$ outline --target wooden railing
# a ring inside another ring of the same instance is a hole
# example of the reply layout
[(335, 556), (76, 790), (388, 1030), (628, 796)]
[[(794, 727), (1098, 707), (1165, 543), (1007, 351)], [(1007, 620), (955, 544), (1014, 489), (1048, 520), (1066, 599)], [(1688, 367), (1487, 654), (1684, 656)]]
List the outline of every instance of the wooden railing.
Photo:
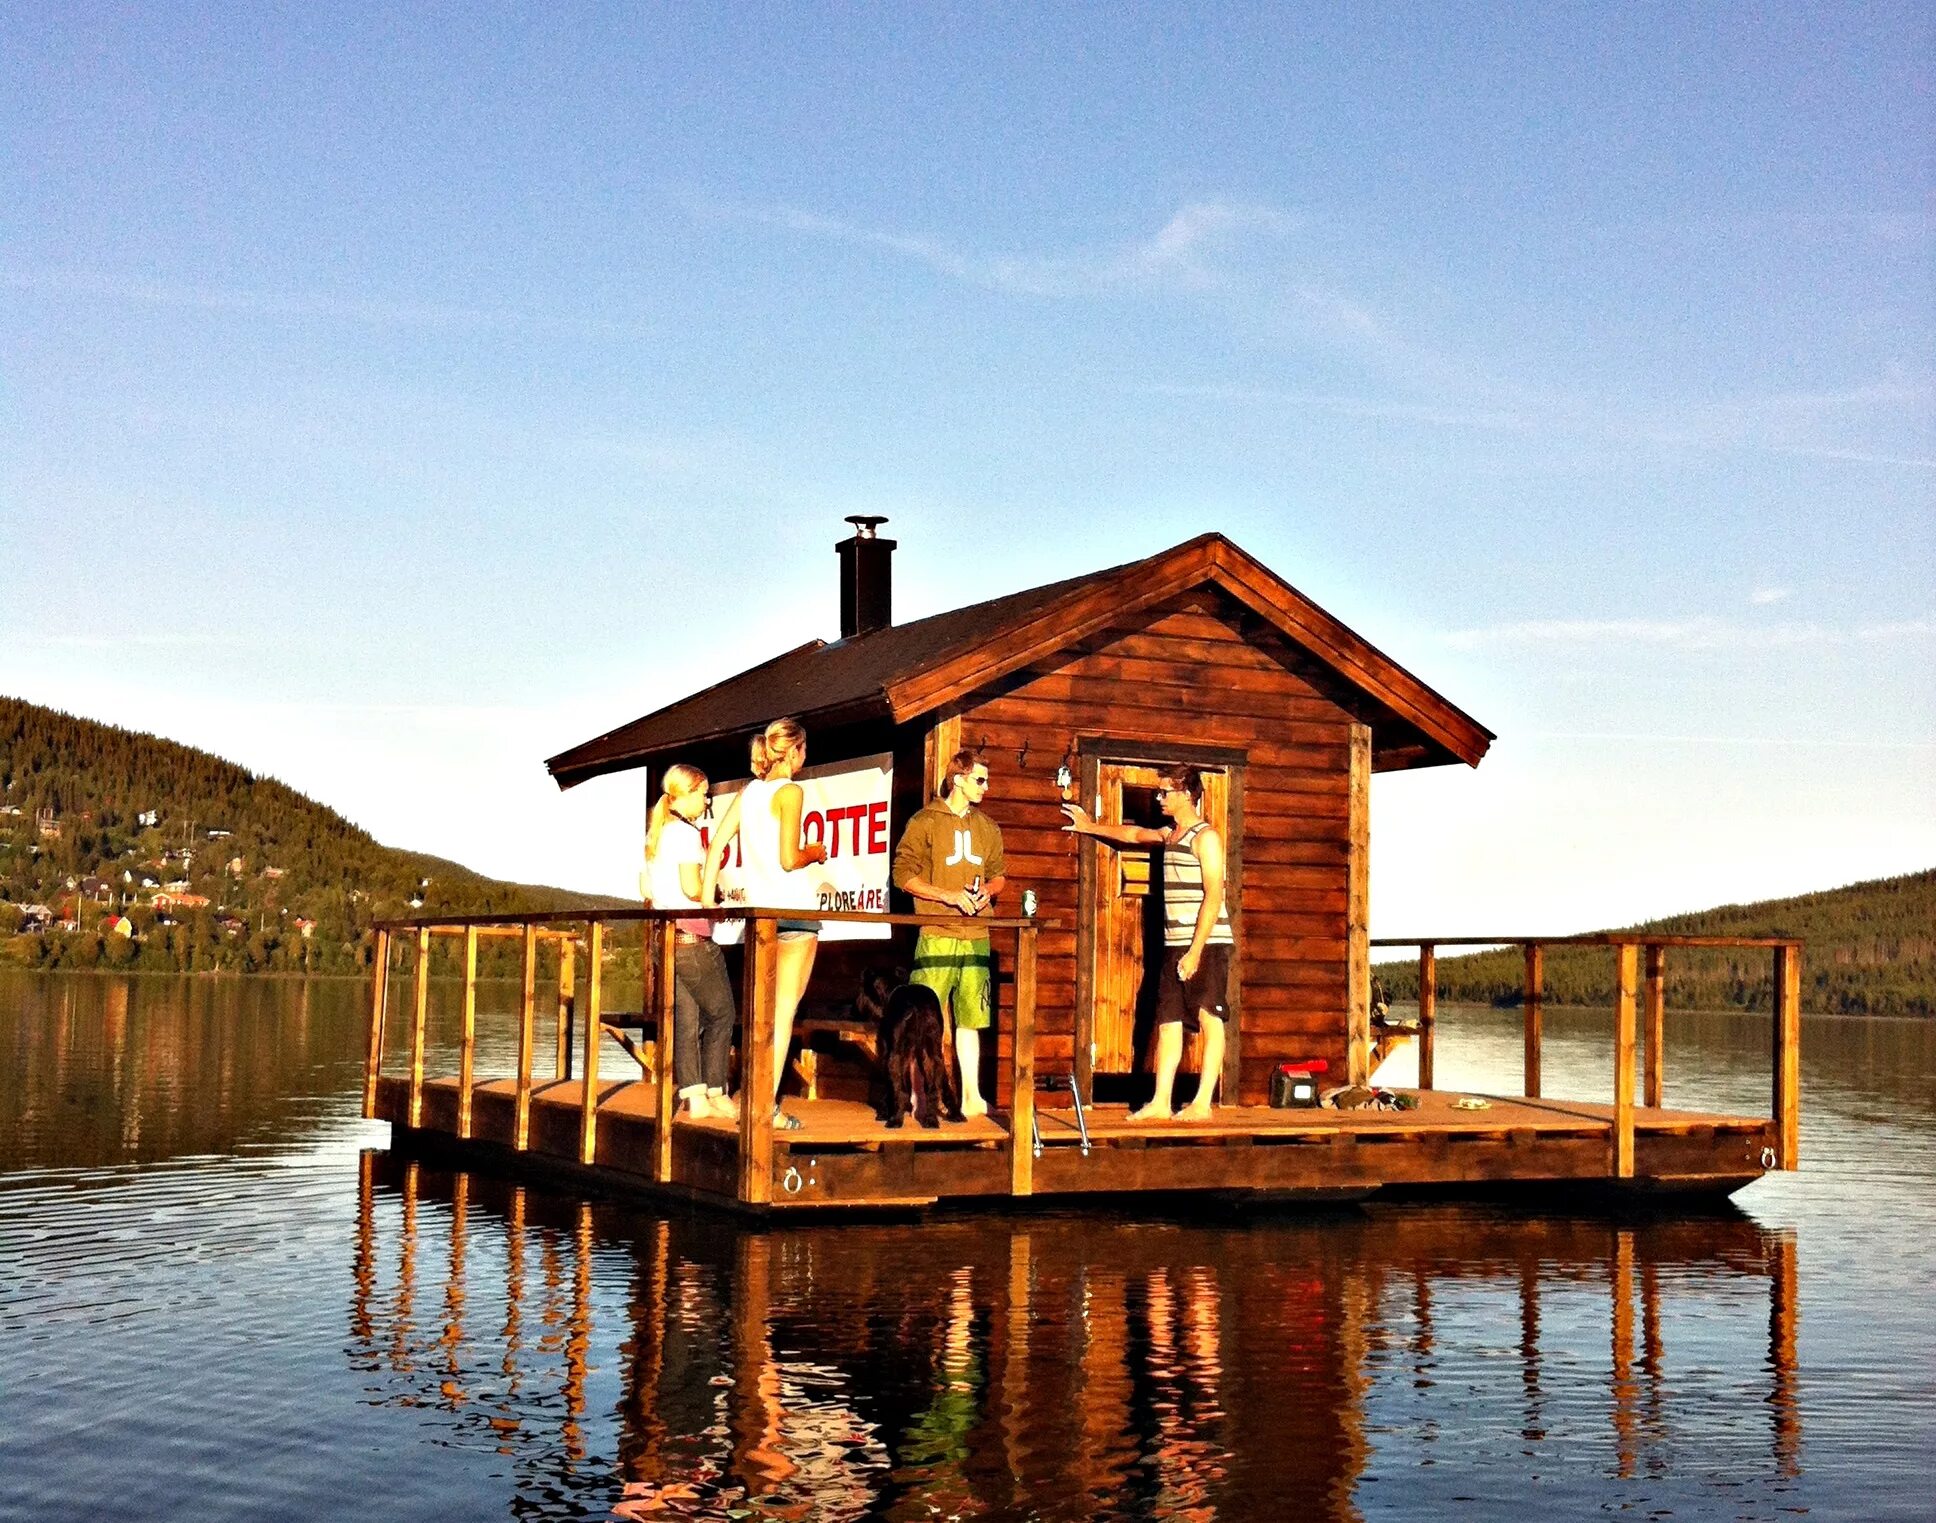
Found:
[[(404, 940), (415, 947), (409, 1054), (408, 1124), (418, 1126), (422, 1116), (428, 993), (433, 937), (461, 937), (463, 985), (457, 1135), (469, 1139), (475, 1068), (477, 953), (480, 937), (522, 938), (513, 1148), (529, 1148), (541, 944), (555, 944), (559, 969), (555, 1074), (570, 1078), (572, 1022), (582, 1024), (579, 1160), (588, 1165), (597, 1160), (600, 1049), (604, 1031), (602, 978), (607, 929), (636, 924), (641, 934), (642, 1014), (656, 1025), (653, 1155), (648, 1174), (661, 1185), (673, 1179), (674, 1053), (673, 984), (674, 920), (692, 918), (694, 911), (631, 908), (412, 919), (377, 923), (363, 1103), (364, 1117), (375, 1118), (383, 1064), (393, 944)], [(708, 919), (746, 922), (744, 996), (740, 1003), (741, 1100), (774, 1092), (778, 921), (808, 915), (817, 921), (1013, 933), (1013, 1029), (1008, 1149), (1011, 1193), (1024, 1196), (1033, 1192), (1037, 934), (1047, 920), (737, 908), (709, 910)], [(739, 1106), (738, 1198), (749, 1205), (772, 1200), (773, 1106), (744, 1102)], [(582, 943), (587, 961), (583, 1005), (575, 1005), (575, 956)]]
[(1772, 952), (1773, 1009), (1771, 1114), (1776, 1136), (1774, 1168), (1793, 1171), (1799, 1164), (1800, 963), (1803, 943), (1799, 939), (1680, 935), (1631, 936), (1598, 934), (1560, 937), (1480, 936), (1370, 939), (1370, 946), (1418, 948), (1418, 1082), (1420, 1089), (1433, 1089), (1437, 1003), (1437, 951), (1440, 947), (1493, 948), (1517, 945), (1523, 950), (1525, 972), (1522, 998), (1524, 1095), (1532, 1099), (1541, 1096), (1545, 949), (1555, 945), (1611, 948), (1615, 961), (1613, 1123), (1608, 1173), (1626, 1179), (1634, 1174), (1635, 1091), (1634, 1066), (1641, 1025), (1645, 1027), (1642, 1105), (1654, 1109), (1663, 1106), (1666, 960), (1668, 948), (1763, 949)]

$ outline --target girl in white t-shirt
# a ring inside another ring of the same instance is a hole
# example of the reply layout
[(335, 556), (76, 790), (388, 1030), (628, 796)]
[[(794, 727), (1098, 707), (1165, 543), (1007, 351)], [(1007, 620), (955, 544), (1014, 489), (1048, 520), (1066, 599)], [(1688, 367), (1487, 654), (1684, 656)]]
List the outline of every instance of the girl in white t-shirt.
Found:
[[(712, 922), (701, 914), (674, 920), (674, 1080), (688, 1116), (736, 1119), (737, 1109), (727, 1094), (731, 1047), (737, 1014), (722, 951), (711, 938)], [(647, 902), (657, 909), (699, 909), (706, 850), (696, 823), (705, 813), (710, 793), (707, 775), (691, 765), (673, 764), (664, 775), (661, 794), (651, 807), (645, 844)]]
[[(735, 835), (740, 839), (747, 904), (760, 908), (811, 910), (818, 899), (807, 870), (826, 860), (826, 846), (803, 837), (804, 793), (794, 776), (805, 763), (807, 735), (797, 720), (786, 718), (773, 721), (751, 744), (752, 781), (735, 798), (715, 829), (700, 898), (710, 904), (719, 866)], [(804, 915), (778, 921), (775, 1041), (775, 1126), (788, 1130), (800, 1128), (800, 1121), (778, 1109), (777, 1094), (791, 1040), (793, 1018), (808, 984), (817, 948), (819, 922)]]

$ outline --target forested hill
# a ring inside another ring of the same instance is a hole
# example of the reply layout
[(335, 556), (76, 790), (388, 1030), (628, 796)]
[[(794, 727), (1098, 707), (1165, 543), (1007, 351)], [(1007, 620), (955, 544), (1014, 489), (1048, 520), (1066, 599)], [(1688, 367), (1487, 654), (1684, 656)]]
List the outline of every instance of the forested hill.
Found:
[(143, 969), (350, 972), (368, 965), (372, 920), (415, 914), (507, 912), (619, 901), (490, 879), (440, 858), (384, 847), (341, 815), (282, 784), (190, 747), (0, 696), (0, 963), (42, 967), (123, 967)]
[[(1936, 869), (1784, 899), (1728, 906), (1622, 928), (1620, 933), (1803, 937), (1802, 999), (1804, 1011), (1928, 1016), (1936, 1013)], [(1666, 954), (1668, 1005), (1681, 1009), (1770, 1008), (1770, 954), (1756, 949), (1718, 950), (1672, 948)], [(1515, 949), (1439, 959), (1441, 999), (1513, 1005), (1521, 1001), (1524, 972), (1521, 951)], [(1602, 948), (1549, 947), (1545, 967), (1548, 1001), (1566, 1004), (1604, 1004), (1612, 1001), (1612, 952)], [(1377, 969), (1393, 999), (1416, 1000), (1416, 962), (1381, 964)]]

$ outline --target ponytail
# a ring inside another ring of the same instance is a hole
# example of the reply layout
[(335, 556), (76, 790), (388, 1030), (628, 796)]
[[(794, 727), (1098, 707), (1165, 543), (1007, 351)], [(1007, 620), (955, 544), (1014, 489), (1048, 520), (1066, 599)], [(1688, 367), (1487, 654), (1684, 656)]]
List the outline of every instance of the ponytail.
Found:
[(774, 765), (805, 745), (806, 733), (803, 726), (794, 718), (779, 718), (769, 724), (762, 733), (754, 737), (751, 744), (751, 772), (754, 777), (763, 780)]
[(662, 792), (652, 805), (649, 813), (645, 845), (645, 856), (648, 863), (656, 856), (663, 830), (673, 816), (673, 798), (687, 796), (707, 787), (707, 775), (696, 767), (681, 762), (668, 767), (662, 782)]

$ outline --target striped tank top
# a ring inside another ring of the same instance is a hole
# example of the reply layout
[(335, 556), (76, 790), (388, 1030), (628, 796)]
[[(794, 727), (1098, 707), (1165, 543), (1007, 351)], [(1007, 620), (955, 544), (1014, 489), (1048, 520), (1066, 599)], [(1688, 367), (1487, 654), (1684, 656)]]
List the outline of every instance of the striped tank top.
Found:
[[(1193, 939), (1198, 913), (1204, 899), (1202, 868), (1191, 847), (1197, 835), (1208, 826), (1201, 821), (1165, 847), (1163, 858), (1165, 945), (1169, 947), (1187, 947)], [(1226, 899), (1217, 906), (1217, 916), (1208, 938), (1208, 944), (1234, 944), (1234, 939)]]

